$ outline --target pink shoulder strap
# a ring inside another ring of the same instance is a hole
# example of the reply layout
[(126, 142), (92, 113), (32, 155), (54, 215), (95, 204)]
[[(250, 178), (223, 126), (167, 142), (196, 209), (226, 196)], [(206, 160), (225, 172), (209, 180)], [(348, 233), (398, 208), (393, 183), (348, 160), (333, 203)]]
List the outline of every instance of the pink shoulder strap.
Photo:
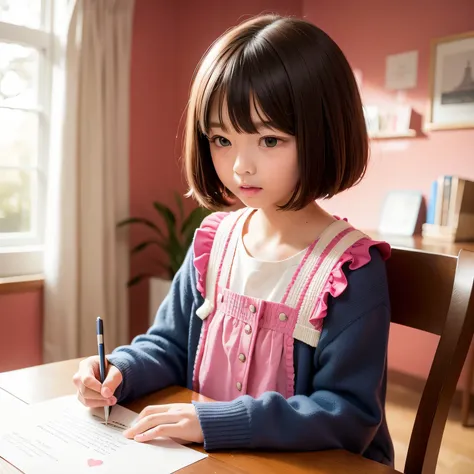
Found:
[(338, 220), (326, 228), (301, 266), (295, 280), (283, 302), (289, 306), (298, 309), (298, 319), (293, 333), (293, 337), (313, 347), (317, 346), (321, 332), (314, 327), (310, 320), (316, 300), (323, 289), (334, 267), (346, 251), (359, 240), (368, 237), (343, 220)]
[(236, 239), (236, 234), (232, 231), (240, 217), (244, 215), (249, 209), (245, 208), (230, 213), (221, 221), (218, 227), (213, 241), (207, 269), (206, 280), (206, 293), (204, 303), (197, 309), (196, 314), (203, 320), (207, 318), (214, 310), (216, 303), (215, 299), (219, 276), (221, 267), (227, 265), (232, 257), (231, 252), (226, 252), (228, 246), (232, 238)]

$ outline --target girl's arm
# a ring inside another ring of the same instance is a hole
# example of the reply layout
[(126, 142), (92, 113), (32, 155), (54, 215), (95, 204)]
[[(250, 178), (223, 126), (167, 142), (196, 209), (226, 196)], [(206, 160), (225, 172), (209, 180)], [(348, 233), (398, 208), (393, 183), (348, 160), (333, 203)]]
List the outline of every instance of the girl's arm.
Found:
[(175, 276), (168, 294), (158, 310), (153, 326), (143, 335), (137, 336), (130, 345), (121, 346), (116, 349), (106, 358), (120, 370), (123, 376), (123, 381), (114, 394), (120, 403), (125, 400), (132, 400), (171, 385), (186, 386), (186, 374), (187, 368), (189, 324), (191, 315), (195, 313), (195, 302), (197, 297), (195, 269), (193, 265), (192, 252), (190, 247), (182, 266)]
[(372, 252), (372, 261), (365, 266), (347, 274), (348, 285), (344, 293), (331, 302), (319, 345), (314, 353), (313, 364), (312, 392), (308, 396), (296, 395), (287, 400), (277, 392), (267, 392), (257, 399), (247, 396), (242, 396), (232, 402), (194, 403), (204, 435), (205, 449), (256, 448), (267, 448), (283, 450), (318, 450), (342, 448), (358, 453), (363, 453), (372, 440), (384, 417), (386, 361), (390, 316), (384, 264), (378, 252)]

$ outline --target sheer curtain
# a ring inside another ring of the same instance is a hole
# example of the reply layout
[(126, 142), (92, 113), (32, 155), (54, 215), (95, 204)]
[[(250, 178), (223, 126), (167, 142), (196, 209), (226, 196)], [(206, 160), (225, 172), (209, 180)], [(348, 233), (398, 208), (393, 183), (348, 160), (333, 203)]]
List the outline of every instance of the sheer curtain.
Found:
[(96, 354), (95, 321), (98, 315), (104, 319), (106, 351), (128, 341), (128, 307), (126, 283), (129, 269), (127, 236), (124, 231), (116, 229), (116, 222), (128, 216), (129, 202), (129, 99), (130, 65), (134, 0), (76, 0), (73, 5), (65, 45), (65, 63), (56, 65), (53, 94), (52, 149), (49, 177), (45, 256), (44, 362), (48, 362)]

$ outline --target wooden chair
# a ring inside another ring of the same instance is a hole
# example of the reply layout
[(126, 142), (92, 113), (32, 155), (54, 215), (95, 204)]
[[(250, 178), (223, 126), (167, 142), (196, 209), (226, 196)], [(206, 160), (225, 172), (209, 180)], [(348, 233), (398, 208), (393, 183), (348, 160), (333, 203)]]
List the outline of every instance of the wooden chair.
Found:
[[(449, 409), (461, 371), (467, 356), (474, 331), (474, 253), (462, 249), (456, 257), (400, 248), (393, 248), (391, 257), (387, 262), (387, 268), (392, 311), (392, 322), (432, 333), (440, 336), (439, 342), (417, 412), (414, 426), (411, 436), (404, 472), (406, 474), (434, 474)], [(465, 404), (463, 416), (467, 417), (469, 406)]]

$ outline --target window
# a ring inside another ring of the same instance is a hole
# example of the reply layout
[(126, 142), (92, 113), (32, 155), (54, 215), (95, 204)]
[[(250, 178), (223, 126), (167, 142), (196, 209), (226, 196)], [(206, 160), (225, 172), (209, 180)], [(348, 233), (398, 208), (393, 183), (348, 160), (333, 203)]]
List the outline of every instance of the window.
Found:
[(0, 0), (0, 277), (42, 272), (42, 247), (44, 235), (45, 205), (47, 182), (47, 171), (52, 62), (53, 35), (52, 31), (52, 0)]

